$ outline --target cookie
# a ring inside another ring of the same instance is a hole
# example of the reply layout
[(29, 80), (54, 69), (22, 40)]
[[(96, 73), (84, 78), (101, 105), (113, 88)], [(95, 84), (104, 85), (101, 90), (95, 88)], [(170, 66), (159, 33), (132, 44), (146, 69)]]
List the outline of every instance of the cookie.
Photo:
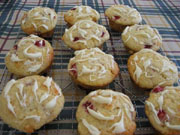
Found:
[(42, 37), (51, 37), (54, 31), (54, 29), (57, 23), (57, 16), (56, 12), (52, 9), (45, 7), (36, 7), (25, 13), (24, 14), (21, 21), (21, 27), (24, 32), (30, 35), (30, 34), (34, 34), (38, 35)]
[(79, 21), (72, 26), (71, 28), (67, 29), (66, 30), (62, 38), (62, 39), (67, 46), (75, 50), (79, 50), (87, 48), (92, 48), (97, 47), (101, 48), (104, 42), (108, 40), (109, 38), (109, 34), (105, 27), (94, 22), (89, 20), (81, 20), (83, 21)]
[(129, 26), (140, 23), (142, 20), (140, 13), (134, 8), (130, 7), (127, 5), (112, 5), (112, 6), (107, 9), (106, 8), (105, 14), (108, 18), (109, 20), (109, 24), (110, 26), (113, 30), (122, 32), (125, 28), (127, 26)]
[(153, 28), (152, 28), (148, 25), (138, 25), (136, 24), (132, 26), (127, 26), (125, 30), (123, 32), (121, 37), (124, 45), (130, 53), (132, 53), (140, 51), (142, 49), (146, 48), (151, 49), (155, 51), (159, 50), (161, 45), (162, 45), (162, 39), (157, 29)]
[(180, 103), (179, 105), (180, 99), (180, 87), (167, 86), (163, 88), (163, 87), (158, 86), (152, 90), (148, 99), (146, 100), (145, 105), (145, 111), (147, 116), (153, 127), (157, 130), (162, 134), (171, 135), (179, 135), (180, 133)]
[(84, 20), (90, 20), (96, 22), (99, 20), (100, 16), (98, 12), (94, 9), (90, 8), (92, 7), (86, 6), (76, 6), (66, 12), (64, 16), (64, 19), (68, 24), (70, 26), (74, 25), (77, 21)]
[(21, 40), (17, 42), (17, 43), (7, 54), (5, 58), (5, 63), (7, 68), (9, 72), (16, 74), (14, 75), (23, 76), (27, 76), (32, 75), (39, 74), (49, 68), (53, 60), (54, 52), (53, 54), (53, 49), (48, 41), (45, 40), (39, 37), (34, 35), (30, 35), (30, 36), (22, 38)]
[(117, 64), (114, 60), (113, 56), (109, 54), (106, 54), (103, 52), (98, 48), (93, 48), (89, 49), (86, 49), (78, 51), (75, 51), (75, 57), (71, 58), (68, 65), (68, 69), (69, 73), (73, 80), (76, 84), (88, 89), (94, 89), (101, 88), (106, 86), (113, 81), (118, 74), (119, 72), (119, 68)]
[(14, 128), (24, 132), (31, 133), (43, 126), (45, 124), (51, 121), (56, 118), (62, 109), (64, 105), (64, 97), (59, 87), (50, 77), (46, 77), (34, 75), (17, 80), (11, 79), (5, 86), (0, 96), (0, 116), (2, 120), (10, 126)]
[(176, 65), (165, 56), (163, 56), (160, 54), (150, 49), (142, 49), (142, 50), (130, 56), (128, 60), (128, 69), (130, 76), (135, 83), (140, 87), (142, 88), (151, 89), (158, 85), (164, 86), (168, 86), (172, 85), (176, 82), (178, 81), (178, 71)]
[(82, 99), (78, 107), (76, 114), (76, 118), (78, 122), (78, 129), (79, 135), (133, 135), (136, 129), (136, 125), (135, 121), (136, 113), (135, 111), (132, 103), (128, 96), (120, 92), (116, 92), (108, 89), (106, 90), (100, 90), (94, 91), (89, 94)]

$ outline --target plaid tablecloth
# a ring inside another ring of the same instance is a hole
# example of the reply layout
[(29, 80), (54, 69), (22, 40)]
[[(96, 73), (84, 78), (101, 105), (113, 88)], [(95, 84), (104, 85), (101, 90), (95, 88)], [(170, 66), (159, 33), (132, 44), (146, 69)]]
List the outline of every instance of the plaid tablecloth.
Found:
[[(137, 124), (137, 129), (135, 134), (140, 135), (157, 134), (151, 126), (144, 112), (144, 101), (149, 92), (141, 90), (136, 86), (133, 83), (130, 79), (127, 69), (127, 60), (129, 56), (122, 43), (120, 33), (111, 30), (108, 25), (108, 21), (104, 14), (105, 10), (111, 5), (116, 4), (125, 4), (135, 8), (140, 12), (143, 18), (142, 24), (148, 24), (158, 29), (163, 39), (163, 45), (161, 48), (160, 53), (168, 57), (177, 64), (179, 72), (180, 70), (180, 0), (109, 0), (54, 0), (0, 0), (0, 92), (6, 83), (12, 78), (17, 78), (13, 74), (9, 73), (4, 63), (4, 58), (8, 51), (18, 40), (27, 35), (20, 29), (20, 21), (24, 12), (29, 10), (34, 7), (39, 6), (54, 8), (58, 15), (58, 23), (56, 27), (55, 32), (52, 38), (48, 39), (51, 43), (55, 52), (55, 56), (53, 64), (50, 70), (45, 75), (51, 76), (62, 88), (66, 100), (64, 108), (60, 115), (52, 122), (44, 126), (33, 134), (62, 135), (77, 135), (77, 122), (75, 118), (76, 109), (80, 101), (88, 92), (76, 86), (71, 80), (67, 72), (67, 65), (71, 57), (73, 57), (73, 51), (67, 48), (62, 41), (61, 38), (67, 26), (63, 18), (65, 12), (74, 6), (79, 5), (88, 5), (95, 9), (100, 13), (101, 18), (98, 23), (104, 25), (110, 33), (111, 37), (104, 45), (103, 50), (107, 53), (112, 54), (115, 58), (116, 62), (118, 62), (120, 69), (119, 75), (114, 82), (107, 87), (117, 91), (120, 91), (130, 96), (137, 112), (136, 122)], [(0, 120), (0, 135), (6, 135), (15, 134), (22, 135), (23, 133), (11, 128)]]

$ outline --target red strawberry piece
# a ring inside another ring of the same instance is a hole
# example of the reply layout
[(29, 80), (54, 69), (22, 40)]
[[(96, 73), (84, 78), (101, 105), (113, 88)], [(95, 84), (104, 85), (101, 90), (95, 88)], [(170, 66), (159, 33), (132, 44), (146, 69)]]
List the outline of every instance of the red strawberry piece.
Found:
[(165, 111), (163, 110), (159, 110), (157, 115), (159, 119), (159, 120), (163, 122), (167, 120), (167, 116)]
[(105, 33), (106, 32), (102, 32), (101, 37), (104, 37)]
[(116, 20), (120, 19), (120, 16), (115, 16), (113, 17), (115, 21)]
[(71, 66), (71, 71), (76, 78), (77, 76), (77, 68), (76, 63)]
[(164, 90), (164, 88), (160, 86), (158, 86), (152, 90), (152, 92), (157, 93)]
[(52, 17), (55, 19), (56, 19), (56, 16)]
[(71, 10), (76, 10), (76, 8), (72, 8)]
[(75, 37), (73, 41), (74, 42), (76, 42), (77, 41), (81, 39), (79, 37)]
[(40, 41), (36, 41), (35, 44), (36, 46), (40, 47), (44, 47), (45, 45), (45, 41), (43, 40), (38, 40)]
[(152, 45), (144, 45), (144, 48), (152, 48)]
[(16, 50), (19, 48), (17, 47), (19, 46), (15, 45), (12, 47)]
[(90, 109), (94, 109), (93, 104), (89, 101), (87, 101), (81, 106), (85, 107), (85, 111), (88, 113), (89, 113), (87, 109), (88, 106)]

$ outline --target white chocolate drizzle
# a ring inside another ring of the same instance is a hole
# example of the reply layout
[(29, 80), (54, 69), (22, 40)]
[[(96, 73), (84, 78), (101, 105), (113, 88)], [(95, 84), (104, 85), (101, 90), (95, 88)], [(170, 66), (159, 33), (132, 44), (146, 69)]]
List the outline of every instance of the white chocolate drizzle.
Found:
[(82, 122), (83, 124), (88, 130), (91, 135), (100, 135), (101, 133), (96, 127), (90, 124), (84, 119), (82, 119)]
[(37, 101), (39, 102), (37, 94), (38, 86), (37, 80), (34, 81), (33, 92), (35, 96), (36, 100)]
[(32, 116), (27, 116), (23, 119), (25, 120), (28, 119), (33, 119), (37, 121), (38, 122), (40, 122), (40, 118), (42, 117), (36, 115), (30, 115)]
[(24, 55), (25, 55), (30, 58), (39, 58), (43, 55), (42, 54), (41, 52), (32, 53), (28, 53), (29, 48), (33, 47), (32, 46), (32, 45), (28, 47), (23, 51)]
[[(80, 76), (87, 75), (88, 73), (89, 77), (90, 82), (91, 81), (95, 81), (99, 79), (104, 78), (109, 69), (114, 69), (114, 64), (115, 64), (113, 56), (111, 55), (106, 54), (103, 52), (98, 48), (92, 48), (90, 49), (86, 49), (78, 51), (75, 52), (75, 58), (74, 58), (69, 61), (75, 61), (72, 63), (81, 63), (82, 67), (81, 70), (78, 70), (78, 77)], [(85, 63), (88, 62), (88, 65), (82, 64)], [(76, 57), (80, 57), (80, 59), (76, 59)], [(93, 56), (96, 54), (97, 54), (97, 57)], [(71, 70), (73, 69), (68, 69)]]
[(23, 61), (23, 59), (19, 59), (19, 57), (15, 54), (11, 54), (11, 59), (10, 57), (11, 61), (16, 62)]
[(124, 124), (124, 115), (122, 111), (122, 113), (121, 120), (117, 123), (113, 124), (111, 128), (110, 129), (114, 128), (113, 133), (122, 133), (127, 130), (125, 129)]
[(54, 107), (56, 105), (57, 99), (59, 96), (55, 96), (54, 98), (47, 103), (45, 107), (48, 109), (50, 109)]
[[(87, 45), (89, 41), (89, 40), (94, 39), (98, 42), (94, 44), (98, 44), (95, 46), (99, 46), (98, 45), (103, 43), (105, 40), (109, 39), (109, 35), (105, 28), (105, 27), (95, 23), (95, 22), (87, 20), (81, 20), (83, 21), (79, 21), (73, 25), (70, 29), (65, 31), (65, 35), (70, 39), (70, 41), (74, 43), (75, 42), (84, 43), (82, 44)], [(74, 41), (74, 39), (76, 36), (72, 34), (74, 31), (78, 31), (78, 35), (80, 35), (79, 39), (76, 41)], [(104, 34), (102, 38), (101, 35), (103, 33), (104, 31)], [(88, 28), (92, 28), (92, 30), (91, 30)]]

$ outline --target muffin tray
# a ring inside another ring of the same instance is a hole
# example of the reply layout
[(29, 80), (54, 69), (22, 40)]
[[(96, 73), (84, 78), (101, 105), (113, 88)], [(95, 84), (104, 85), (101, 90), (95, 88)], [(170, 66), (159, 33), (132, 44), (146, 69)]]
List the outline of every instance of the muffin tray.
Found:
[[(73, 51), (65, 46), (61, 39), (64, 32), (67, 27), (62, 15), (58, 19), (58, 23), (55, 29), (54, 34), (52, 38), (47, 39), (52, 45), (54, 49), (54, 60), (52, 65), (50, 69), (43, 75), (52, 77), (60, 86), (65, 96), (65, 103), (64, 108), (58, 117), (52, 122), (45, 125), (41, 128), (33, 133), (31, 134), (45, 135), (43, 134), (50, 135), (77, 135), (77, 122), (75, 116), (77, 107), (82, 98), (87, 95), (89, 91), (79, 87), (74, 84), (68, 74), (67, 67), (69, 59), (73, 57)], [(114, 56), (115, 60), (118, 64), (120, 68), (120, 72), (116, 79), (110, 84), (107, 88), (127, 94), (131, 99), (137, 112), (136, 117), (136, 121), (137, 127), (135, 135), (146, 135), (157, 134), (155, 130), (153, 129), (146, 116), (144, 110), (144, 100), (148, 97), (149, 91), (145, 91), (139, 88), (134, 84), (130, 78), (127, 68), (127, 60), (130, 55), (128, 54), (123, 45), (121, 40), (121, 36), (119, 32), (112, 31), (109, 27), (106, 18), (102, 17), (99, 23), (105, 26), (108, 30), (110, 34), (110, 39), (105, 43), (103, 47), (103, 51)], [(0, 119), (0, 135), (9, 135), (13, 134), (20, 135), (26, 134), (7, 126), (9, 125), (5, 124)], [(4, 65), (4, 69), (2, 71), (2, 76), (0, 76), (0, 92), (8, 81), (13, 78), (17, 79), (17, 77), (12, 74), (8, 72), (7, 68)], [(25, 36), (26, 36), (19, 26), (18, 31), (15, 35), (16, 39), (14, 44), (20, 39)], [(160, 53), (163, 54), (163, 50), (160, 50)], [(6, 55), (1, 54), (4, 56), (0, 56), (3, 57)]]

